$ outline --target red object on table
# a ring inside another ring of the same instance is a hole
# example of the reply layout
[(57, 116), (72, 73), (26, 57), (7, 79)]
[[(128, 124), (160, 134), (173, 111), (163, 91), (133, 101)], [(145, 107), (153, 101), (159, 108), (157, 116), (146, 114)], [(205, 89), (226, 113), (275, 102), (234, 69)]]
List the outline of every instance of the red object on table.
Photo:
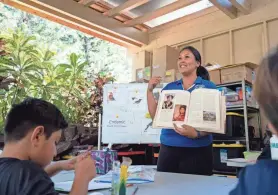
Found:
[(118, 156), (126, 156), (141, 155), (145, 155), (145, 151), (128, 151), (126, 152), (118, 152)]

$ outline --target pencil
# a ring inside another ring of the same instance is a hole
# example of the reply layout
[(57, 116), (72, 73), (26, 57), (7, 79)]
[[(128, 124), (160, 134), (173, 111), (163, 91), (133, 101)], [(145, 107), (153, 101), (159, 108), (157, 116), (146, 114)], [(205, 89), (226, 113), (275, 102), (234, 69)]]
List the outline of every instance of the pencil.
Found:
[(137, 186), (132, 195), (135, 195), (137, 192), (139, 188), (138, 186)]

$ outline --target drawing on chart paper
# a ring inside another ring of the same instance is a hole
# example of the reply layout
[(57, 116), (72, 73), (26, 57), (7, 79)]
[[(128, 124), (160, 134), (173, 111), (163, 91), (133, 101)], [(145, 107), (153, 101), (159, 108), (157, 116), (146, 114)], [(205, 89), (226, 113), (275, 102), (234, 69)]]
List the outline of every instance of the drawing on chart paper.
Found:
[(133, 98), (134, 100), (133, 104), (141, 104), (139, 103), (143, 100), (141, 99)]
[(154, 97), (157, 102), (159, 100), (160, 92), (154, 92), (153, 95), (154, 93)]
[(115, 98), (113, 92), (108, 92), (108, 101), (115, 101)]
[(133, 91), (129, 91), (129, 105), (134, 108), (141, 108), (144, 103), (146, 98), (145, 98), (144, 94), (145, 96), (145, 92), (141, 90), (131, 90)]

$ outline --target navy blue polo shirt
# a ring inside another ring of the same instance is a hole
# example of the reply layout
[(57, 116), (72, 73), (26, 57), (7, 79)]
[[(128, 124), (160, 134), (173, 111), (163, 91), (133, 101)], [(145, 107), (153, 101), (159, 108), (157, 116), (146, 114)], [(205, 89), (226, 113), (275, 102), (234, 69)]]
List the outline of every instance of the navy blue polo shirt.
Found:
[(277, 195), (278, 193), (277, 180), (278, 182), (278, 161), (276, 160), (259, 160), (255, 165), (249, 166), (248, 166), (241, 171), (239, 176), (239, 180), (237, 186), (230, 193), (230, 195)]
[[(181, 147), (203, 147), (212, 144), (212, 135), (204, 136), (198, 139), (191, 139), (187, 137), (181, 135), (177, 133), (172, 129), (162, 129), (161, 135), (160, 138), (161, 143), (168, 146)], [(192, 87), (190, 87), (187, 91), (191, 92), (196, 89), (199, 88), (203, 88), (216, 89), (216, 85), (213, 83), (207, 80), (203, 80), (201, 77), (197, 77)], [(183, 88), (182, 79), (168, 84), (162, 89), (165, 90), (184, 90)]]

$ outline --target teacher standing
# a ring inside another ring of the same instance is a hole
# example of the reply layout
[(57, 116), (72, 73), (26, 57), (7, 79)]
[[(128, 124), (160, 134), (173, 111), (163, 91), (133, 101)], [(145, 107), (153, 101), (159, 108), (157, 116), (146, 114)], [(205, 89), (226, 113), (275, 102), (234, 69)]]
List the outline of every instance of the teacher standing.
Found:
[[(163, 172), (168, 172), (203, 175), (212, 175), (213, 164), (212, 139), (212, 135), (205, 132), (200, 132), (188, 125), (184, 125), (180, 127), (175, 126), (175, 129), (162, 129), (160, 140), (161, 141), (161, 145), (159, 154), (157, 170)], [(170, 83), (165, 86), (163, 90), (185, 90), (191, 92), (198, 88), (205, 88), (216, 89), (215, 84), (198, 76), (201, 68), (202, 70), (201, 63), (201, 56), (198, 50), (190, 46), (184, 48), (180, 51), (179, 58), (177, 63), (179, 72), (182, 74), (182, 79)], [(157, 107), (157, 103), (153, 94), (153, 90), (161, 81), (161, 77), (153, 77), (149, 82), (147, 94), (148, 108), (151, 117), (154, 118)]]

